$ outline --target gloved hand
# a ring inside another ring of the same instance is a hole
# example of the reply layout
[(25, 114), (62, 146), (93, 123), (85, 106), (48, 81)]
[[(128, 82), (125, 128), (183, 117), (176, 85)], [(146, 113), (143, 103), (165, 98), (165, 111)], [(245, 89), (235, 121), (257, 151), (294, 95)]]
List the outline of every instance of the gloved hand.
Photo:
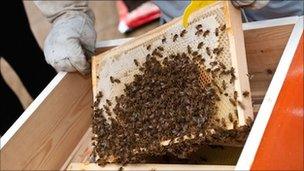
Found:
[(232, 3), (234, 7), (239, 8), (247, 8), (256, 9), (260, 9), (266, 6), (269, 2), (269, 0), (231, 0), (231, 4)]
[(94, 16), (90, 9), (87, 6), (87, 2), (83, 2), (79, 1), (78, 2), (70, 1), (66, 2), (60, 1), (55, 2), (45, 1), (47, 2), (41, 1), (35, 3), (47, 18), (54, 24), (46, 39), (44, 45), (44, 52), (46, 61), (51, 65), (58, 71), (65, 71), (69, 72), (78, 71), (83, 74), (86, 74), (90, 72), (90, 65), (87, 61), (94, 52), (95, 48), (96, 37), (96, 33), (94, 29)]

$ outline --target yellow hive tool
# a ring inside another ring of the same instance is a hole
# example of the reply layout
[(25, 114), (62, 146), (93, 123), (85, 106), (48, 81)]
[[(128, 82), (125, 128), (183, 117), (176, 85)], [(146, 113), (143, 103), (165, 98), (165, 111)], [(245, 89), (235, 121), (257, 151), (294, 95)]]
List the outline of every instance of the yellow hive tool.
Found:
[(211, 4), (216, 2), (216, 0), (191, 0), (191, 2), (187, 7), (184, 12), (183, 17), (183, 26), (186, 28), (188, 25), (188, 20), (190, 15), (195, 11), (205, 7)]

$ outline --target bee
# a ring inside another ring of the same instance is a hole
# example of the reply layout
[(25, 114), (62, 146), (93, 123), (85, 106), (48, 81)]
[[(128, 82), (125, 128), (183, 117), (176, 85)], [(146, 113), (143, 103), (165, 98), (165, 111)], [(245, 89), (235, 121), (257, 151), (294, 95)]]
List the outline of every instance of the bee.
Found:
[(147, 59), (151, 58), (151, 54), (147, 54), (146, 56), (146, 60), (149, 60)]
[(151, 45), (149, 45), (146, 47), (148, 51), (149, 50), (151, 49)]
[(198, 54), (198, 52), (197, 51), (193, 51), (192, 54), (193, 56), (197, 56)]
[(245, 108), (244, 104), (240, 101), (237, 101), (238, 105), (243, 109), (245, 109)]
[(219, 48), (215, 48), (213, 51), (214, 54), (218, 55), (223, 51), (223, 47)]
[(201, 58), (200, 63), (200, 64), (204, 64), (205, 60), (205, 58)]
[(160, 53), (158, 52), (156, 53), (155, 54), (155, 55), (161, 58), (164, 56)]
[(101, 99), (96, 99), (98, 100), (95, 100), (93, 104), (93, 108), (97, 108), (99, 106), (100, 100)]
[(164, 48), (162, 46), (158, 46), (158, 48), (157, 49), (161, 51), (164, 51)]
[(236, 101), (234, 99), (230, 98), (229, 99), (230, 103), (234, 106), (236, 106)]
[(220, 29), (222, 31), (224, 31), (226, 28), (226, 24), (225, 24), (221, 26)]
[(200, 42), (197, 47), (199, 49), (201, 49), (203, 47), (204, 43), (205, 42)]
[(248, 76), (249, 80), (253, 79), (254, 75), (249, 73), (245, 74)]
[(213, 73), (216, 73), (220, 71), (220, 68), (215, 68), (213, 71)]
[(217, 65), (218, 64), (217, 61), (213, 61), (213, 62), (208, 63), (213, 67)]
[(219, 123), (221, 121), (219, 120), (221, 119), (217, 118), (214, 120)]
[(202, 33), (203, 35), (203, 30), (197, 30), (195, 34), (197, 36), (201, 35)]
[(208, 55), (209, 57), (211, 55), (210, 48), (208, 47), (206, 47), (206, 52)]
[(176, 33), (173, 37), (173, 42), (175, 42), (177, 40), (178, 36)]
[(234, 91), (234, 99), (236, 100), (238, 97), (238, 92), (236, 91)]
[(238, 121), (236, 119), (233, 123), (233, 129), (237, 129), (238, 127)]
[(96, 96), (96, 98), (98, 98), (99, 99), (103, 97), (103, 95), (102, 91), (99, 91)]
[(184, 37), (184, 36), (187, 32), (185, 29), (181, 31), (183, 32), (180, 33), (180, 37)]
[(156, 50), (158, 49), (154, 49), (152, 53), (153, 56), (163, 57), (163, 55)]
[(267, 74), (272, 75), (273, 73), (274, 72), (270, 69), (266, 69)]
[(235, 73), (231, 73), (230, 84), (234, 83), (234, 82), (236, 78), (237, 77), (233, 74)]
[(166, 65), (168, 64), (168, 57), (165, 57), (163, 61), (163, 64)]
[(219, 62), (220, 67), (224, 70), (226, 69), (226, 66), (221, 62)]
[(118, 84), (122, 82), (118, 79), (114, 79), (114, 82), (118, 83)]
[(166, 43), (166, 37), (163, 37), (161, 41), (162, 41), (163, 44)]
[(215, 30), (215, 36), (218, 37), (219, 35), (219, 29), (217, 27)]
[(175, 57), (175, 55), (171, 54), (169, 56), (170, 59), (174, 59)]
[(233, 118), (232, 113), (229, 113), (228, 117), (230, 122), (233, 122)]
[(215, 100), (220, 101), (221, 100), (218, 94), (215, 93), (214, 96), (215, 96)]
[(139, 66), (139, 64), (138, 60), (134, 59), (134, 62), (136, 66)]
[(217, 88), (220, 94), (224, 93), (223, 92), (221, 88), (220, 88), (216, 82), (217, 81), (212, 80), (212, 84)]
[(116, 95), (115, 98), (115, 100), (118, 104), (119, 99)]
[(187, 49), (188, 53), (191, 54), (192, 52), (192, 50), (190, 46), (188, 44)]
[(114, 83), (114, 79), (111, 75), (110, 78), (111, 83)]
[(110, 100), (106, 99), (106, 103), (110, 106), (112, 105), (112, 102)]
[(110, 110), (108, 106), (107, 105), (103, 105), (104, 109), (107, 111), (109, 111)]
[(224, 118), (222, 118), (221, 123), (222, 121), (222, 126), (225, 127), (226, 127), (226, 123)]
[(184, 51), (181, 56), (183, 57), (181, 58), (187, 58), (188, 57)]
[(235, 115), (237, 119), (239, 119), (238, 116), (238, 110), (234, 110)]
[(244, 91), (242, 95), (246, 98), (247, 97), (249, 96), (249, 92), (248, 91)]
[(252, 125), (253, 121), (251, 117), (247, 117), (246, 120), (246, 125)]
[(194, 56), (192, 60), (194, 61), (198, 61), (200, 59), (196, 56)]
[(198, 30), (202, 28), (202, 25), (200, 24), (198, 24), (195, 28)]
[[(226, 82), (224, 81), (226, 80), (222, 80), (222, 89), (225, 90), (226, 90), (227, 86)], [(228, 94), (227, 93), (227, 95), (228, 95)]]
[(210, 31), (208, 30), (207, 30), (203, 33), (203, 37), (207, 37), (205, 36), (209, 35)]
[(235, 71), (233, 67), (231, 67), (231, 69), (227, 72), (230, 73), (231, 77), (230, 80), (230, 84), (234, 83), (234, 82), (236, 78), (235, 73), (234, 75)]

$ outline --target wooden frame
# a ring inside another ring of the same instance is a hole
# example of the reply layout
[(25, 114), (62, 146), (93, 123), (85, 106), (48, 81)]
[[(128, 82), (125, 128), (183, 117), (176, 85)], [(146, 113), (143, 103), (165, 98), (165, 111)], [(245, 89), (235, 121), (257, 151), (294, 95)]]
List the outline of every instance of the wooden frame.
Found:
[[(246, 58), (243, 57), (246, 56), (244, 41), (244, 38), (242, 30), (241, 12), (233, 7), (231, 3), (227, 1), (221, 1), (208, 6), (208, 8), (200, 10), (192, 15), (198, 17), (198, 16), (208, 12), (211, 9), (222, 10), (224, 19), (226, 22), (226, 32), (228, 37), (229, 45), (229, 50), (227, 50), (230, 58), (231, 65), (235, 70), (235, 75), (237, 79), (234, 81), (233, 90), (240, 93), (246, 90), (250, 90), (249, 82), (246, 73), (248, 73), (247, 66)], [(100, 72), (103, 71), (107, 72), (111, 70), (107, 67), (103, 66), (102, 67), (103, 63), (111, 63), (108, 61), (114, 61), (117, 56), (124, 56), (120, 54), (128, 53), (134, 49), (139, 49), (138, 47), (142, 46), (148, 42), (153, 43), (155, 39), (160, 39), (171, 29), (178, 26), (182, 24), (182, 18), (177, 18), (171, 21), (132, 40), (125, 44), (101, 54), (96, 56), (92, 60), (92, 78), (93, 92), (94, 98), (103, 85), (110, 86), (104, 81), (99, 81), (98, 77), (104, 74)], [(246, 120), (248, 117), (253, 119), (253, 113), (251, 105), (251, 98), (245, 98), (239, 95), (238, 100), (242, 102), (244, 108), (237, 106), (236, 111), (237, 109), (238, 126), (242, 126), (246, 125)], [(229, 129), (233, 128), (233, 124), (229, 122), (227, 127)], [(229, 103), (228, 98), (224, 100), (221, 104)], [(226, 114), (222, 116), (228, 120), (229, 120)], [(103, 94), (105, 98), (108, 98), (107, 94)], [(229, 113), (235, 110), (225, 111), (225, 112)], [(112, 66), (112, 70), (114, 63), (106, 66)], [(194, 39), (194, 33), (191, 38)], [(224, 108), (229, 107), (227, 104)], [(128, 59), (128, 55), (124, 59)], [(141, 53), (140, 49), (137, 51)], [(191, 22), (195, 21), (194, 18)], [(120, 70), (124, 70), (121, 67)], [(168, 35), (166, 35), (168, 40)]]
[[(77, 146), (90, 125), (92, 96), (91, 85), (91, 81), (89, 77), (84, 77), (75, 73), (64, 73), (60, 72), (39, 96), (34, 101), (22, 115), (1, 139), (1, 169), (8, 170), (18, 170), (25, 169), (32, 170), (36, 169), (41, 170), (53, 170), (64, 169), (67, 167), (62, 167), (66, 161), (72, 157), (71, 155)], [(283, 70), (282, 63), (290, 61), (290, 49), (294, 49), (294, 45), (291, 40), (297, 38), (300, 25), (293, 28), (295, 23), (303, 22), (303, 18), (296, 17), (273, 20), (249, 23), (243, 24), (249, 72), (260, 75), (250, 80), (251, 88), (257, 94), (252, 94), (256, 112), (260, 105), (263, 113), (267, 113), (272, 110), (269, 106), (269, 99), (263, 100), (264, 93), (267, 91), (268, 83), (272, 80), (272, 76), (266, 75), (262, 76), (257, 70), (258, 66), (263, 69), (271, 67), (275, 70), (283, 52), (284, 54), (276, 71)], [(256, 123), (253, 127), (247, 142), (239, 159), (236, 169), (249, 169), (264, 131), (267, 124), (267, 118), (263, 119), (264, 115), (256, 118), (256, 122), (263, 120), (263, 126), (259, 129)], [(273, 85), (284, 80), (283, 76), (279, 79), (277, 71), (270, 86), (275, 90), (268, 89), (266, 96), (272, 99), (272, 104), (276, 98), (274, 94), (278, 93), (280, 88)], [(268, 61), (276, 61), (267, 63), (258, 63), (264, 54), (267, 56)], [(267, 43), (263, 43), (271, 40), (271, 35), (276, 36), (276, 42), (272, 44)], [(262, 86), (257, 85), (251, 86), (259, 81)], [(291, 38), (288, 37), (290, 32), (293, 32)], [(258, 140), (253, 140), (256, 136)], [(288, 44), (285, 49), (288, 40)]]

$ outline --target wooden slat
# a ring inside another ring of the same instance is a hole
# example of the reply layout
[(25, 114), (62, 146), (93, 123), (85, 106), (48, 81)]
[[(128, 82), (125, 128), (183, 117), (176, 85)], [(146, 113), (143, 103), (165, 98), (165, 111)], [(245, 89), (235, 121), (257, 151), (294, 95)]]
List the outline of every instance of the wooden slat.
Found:
[(244, 31), (245, 43), (248, 68), (249, 73), (253, 76), (250, 81), (250, 85), (252, 92), (253, 99), (254, 103), (261, 103), (271, 81), (273, 74), (267, 73), (268, 69), (274, 73), (284, 50), (293, 28), (294, 24), (289, 25), (280, 26), (258, 29)]
[(85, 77), (75, 73), (68, 73), (61, 81), (51, 93), (46, 97), (38, 108), (34, 111), (30, 117), (6, 144), (1, 150), (1, 169), (6, 170), (40, 170), (44, 169), (49, 170), (58, 170), (63, 164), (78, 143), (81, 138), (88, 128), (90, 124), (91, 116), (92, 92), (90, 80), (89, 76)]
[[(230, 1), (226, 1), (228, 9), (227, 14), (226, 14), (230, 20), (230, 22), (232, 34), (228, 34), (229, 36), (230, 45), (230, 49), (232, 65), (235, 69), (235, 75), (237, 79), (235, 81), (235, 91), (240, 92), (247, 91), (251, 91), (250, 89), (249, 80), (247, 76), (246, 77), (246, 73), (248, 73), (247, 64), (246, 53), (245, 49), (244, 36), (242, 28), (242, 19), (239, 10), (235, 9), (235, 7), (231, 5)], [(253, 111), (251, 98), (244, 98), (243, 96), (239, 96), (238, 100), (242, 101), (242, 102), (246, 107), (247, 108), (243, 109), (239, 106), (237, 107), (238, 113), (238, 121), (239, 125), (246, 125), (246, 120), (248, 117), (253, 118)]]
[[(209, 170), (234, 170), (234, 166), (228, 165), (197, 165), (167, 164), (138, 164), (134, 165), (128, 165), (123, 167), (123, 171), (149, 171), (153, 170), (158, 171), (156, 170), (167, 171), (173, 171), (171, 170), (179, 171), (192, 170), (190, 171)], [(111, 164), (104, 166), (106, 167), (101, 167), (96, 164), (95, 164), (74, 163), (69, 166), (67, 170), (105, 170), (109, 171), (111, 170), (115, 171), (120, 169), (121, 166), (115, 165), (111, 165)]]
[[(201, 157), (207, 160), (200, 164), (206, 165), (231, 165), (235, 164), (242, 149), (241, 147), (218, 147), (218, 148), (205, 145), (206, 146), (201, 146), (200, 150), (199, 148), (200, 157)], [(72, 163), (91, 163), (90, 158), (92, 150), (91, 140), (92, 134), (91, 129), (88, 129), (87, 133), (85, 134), (71, 155), (64, 165), (63, 164), (62, 170), (64, 170)]]

